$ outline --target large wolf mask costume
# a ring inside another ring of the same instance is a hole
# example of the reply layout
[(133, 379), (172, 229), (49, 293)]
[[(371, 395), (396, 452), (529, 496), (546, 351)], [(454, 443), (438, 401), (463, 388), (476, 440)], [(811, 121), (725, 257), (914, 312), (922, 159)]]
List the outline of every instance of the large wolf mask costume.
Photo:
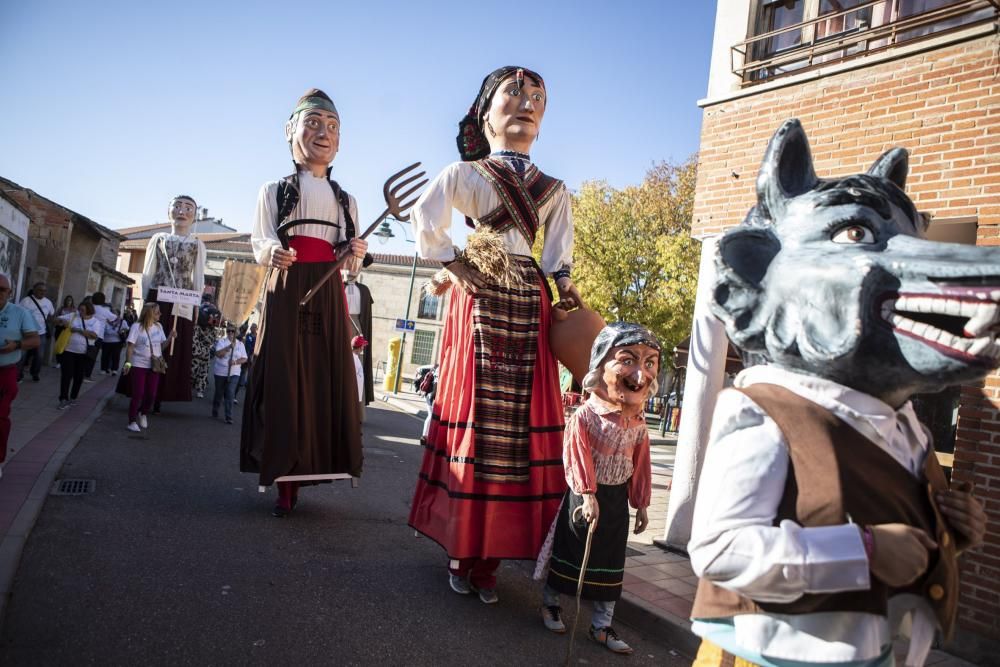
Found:
[(903, 190), (908, 172), (908, 153), (902, 148), (893, 148), (877, 159), (867, 173), (827, 180), (816, 177), (806, 134), (797, 119), (786, 121), (770, 141), (756, 184), (758, 202), (741, 225), (721, 237), (717, 258), (718, 277), (711, 306), (734, 343), (745, 351), (783, 367), (826, 377), (897, 406), (915, 393), (941, 390), (945, 386), (977, 380), (1000, 365), (1000, 344), (995, 340), (1000, 300), (1000, 249), (929, 241), (923, 238), (927, 224)]

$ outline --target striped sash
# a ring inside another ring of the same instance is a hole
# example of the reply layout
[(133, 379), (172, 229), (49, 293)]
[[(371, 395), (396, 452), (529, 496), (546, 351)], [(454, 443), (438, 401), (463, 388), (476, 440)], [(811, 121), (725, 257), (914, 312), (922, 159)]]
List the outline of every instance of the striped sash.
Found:
[(500, 233), (515, 227), (526, 240), (529, 246), (533, 245), (540, 222), (538, 210), (562, 185), (562, 181), (546, 175), (533, 165), (525, 172), (523, 179), (507, 166), (503, 160), (492, 158), (486, 158), (472, 163), (477, 172), (491, 185), (501, 200), (501, 204), (495, 209), (479, 219), (478, 223), (489, 227)]

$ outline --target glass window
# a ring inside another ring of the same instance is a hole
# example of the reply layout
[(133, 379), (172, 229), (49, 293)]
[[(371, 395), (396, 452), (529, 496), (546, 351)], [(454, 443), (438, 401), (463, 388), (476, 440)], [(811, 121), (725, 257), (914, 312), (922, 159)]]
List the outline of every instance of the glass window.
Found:
[[(758, 29), (758, 35), (778, 30), (800, 23), (804, 20), (805, 2), (801, 0), (767, 0), (762, 7), (760, 23)], [(796, 30), (781, 33), (760, 42), (762, 52), (757, 56), (761, 57), (794, 48), (800, 44), (802, 36), (801, 31)]]
[[(995, 10), (990, 8), (971, 12), (965, 12), (960, 15), (941, 20), (900, 33), (896, 41), (900, 42), (987, 19), (993, 15)], [(899, 0), (897, 19), (903, 19), (957, 4), (961, 0)]]
[(824, 21), (818, 22), (816, 26), (816, 39), (821, 39), (846, 32), (866, 29), (871, 26), (872, 6), (860, 10), (843, 14), (841, 13), (867, 1), (868, 0), (820, 0), (818, 17), (822, 17), (827, 15), (840, 14)]
[(412, 350), (411, 355), (411, 363), (420, 366), (433, 364), (434, 349), (435, 339), (436, 335), (434, 331), (416, 330), (414, 333)]
[(421, 319), (430, 319), (434, 320), (438, 319), (438, 314), (440, 297), (432, 294), (422, 293), (419, 303), (417, 317)]

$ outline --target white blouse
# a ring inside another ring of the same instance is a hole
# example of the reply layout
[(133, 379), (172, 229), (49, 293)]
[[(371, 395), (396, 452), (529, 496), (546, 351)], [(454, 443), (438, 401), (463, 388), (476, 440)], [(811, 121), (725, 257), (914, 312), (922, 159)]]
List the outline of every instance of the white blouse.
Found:
[[(858, 526), (851, 524), (805, 528), (789, 520), (774, 525), (789, 469), (788, 445), (776, 423), (752, 399), (740, 392), (725, 390), (719, 394), (698, 487), (689, 550), (693, 571), (721, 587), (765, 602), (792, 602), (807, 593), (869, 590), (869, 565)], [(808, 662), (874, 660), (892, 639), (894, 629), (884, 616), (859, 612), (818, 612), (799, 614), (743, 614), (732, 618), (737, 644), (767, 657)], [(916, 477), (920, 477), (931, 441), (925, 428), (919, 423), (909, 401), (897, 411), (878, 399), (829, 380), (762, 364), (743, 370), (736, 380), (737, 388), (760, 383), (777, 384), (825, 408), (880, 448)], [(913, 654), (925, 653), (929, 645), (918, 646), (916, 629), (937, 623), (926, 602), (913, 596), (897, 596), (890, 601), (890, 617), (915, 608)], [(694, 621), (692, 632), (711, 639), (714, 625)]]
[[(453, 260), (456, 255), (449, 232), (452, 221), (452, 208), (476, 221), (501, 206), (501, 200), (490, 183), (483, 178), (469, 162), (455, 162), (448, 166), (431, 182), (412, 209), (412, 224), (416, 241), (416, 249), (422, 258), (444, 262)], [(541, 267), (545, 275), (550, 275), (564, 266), (572, 266), (573, 227), (569, 192), (562, 185), (539, 210), (539, 224), (545, 227)], [(510, 254), (531, 256), (531, 247), (518, 230), (512, 228), (501, 235)]]
[[(313, 219), (336, 223), (339, 227), (306, 224), (294, 227), (290, 230), (289, 236), (305, 236), (323, 239), (334, 245), (346, 240), (346, 232), (341, 218), (340, 207), (327, 178), (314, 176), (309, 172), (299, 172), (300, 198), (289, 219)], [(251, 238), (251, 243), (256, 261), (263, 265), (270, 265), (273, 250), (282, 246), (277, 234), (278, 219), (277, 192), (280, 181), (269, 181), (262, 186), (259, 193)], [(351, 215), (356, 229), (356, 234), (360, 234), (357, 202), (353, 196), (348, 195)]]

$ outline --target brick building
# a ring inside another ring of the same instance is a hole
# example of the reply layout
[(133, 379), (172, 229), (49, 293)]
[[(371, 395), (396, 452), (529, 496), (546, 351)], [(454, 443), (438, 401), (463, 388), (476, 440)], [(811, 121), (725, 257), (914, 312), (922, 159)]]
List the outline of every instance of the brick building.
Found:
[(72, 295), (78, 303), (83, 297), (98, 291), (104, 292), (110, 305), (116, 310), (123, 305), (132, 279), (115, 269), (118, 246), (124, 237), (92, 220), (8, 179), (0, 178), (0, 188), (6, 197), (16, 203), (29, 219), (27, 244), (23, 256), (23, 285), (45, 282), (49, 288), (48, 295), (57, 306), (65, 295)]
[[(714, 249), (714, 235), (740, 222), (756, 201), (754, 182), (768, 140), (784, 119), (799, 117), (810, 139), (817, 174), (822, 177), (863, 172), (888, 148), (899, 145), (910, 150), (910, 171), (906, 189), (919, 210), (933, 216), (929, 237), (953, 242), (1000, 246), (1000, 47), (997, 0), (719, 0), (707, 98), (698, 103), (704, 110), (692, 233), (702, 239), (706, 261)], [(1000, 637), (1000, 376), (992, 376), (983, 385), (963, 387), (921, 400), (943, 453), (942, 462), (953, 467), (953, 480), (974, 482), (976, 494), (986, 506), (990, 521), (985, 546), (963, 556), (959, 635), (954, 649), (974, 658), (996, 657), (995, 638)], [(696, 309), (693, 335), (715, 350), (704, 360), (711, 370), (702, 377), (688, 378), (687, 405), (698, 395), (702, 413), (688, 409), (683, 420), (665, 541), (676, 546), (686, 543), (701, 457), (716, 393), (721, 388), (720, 327), (707, 312), (703, 301)], [(704, 260), (699, 284), (710, 282), (715, 268)]]

